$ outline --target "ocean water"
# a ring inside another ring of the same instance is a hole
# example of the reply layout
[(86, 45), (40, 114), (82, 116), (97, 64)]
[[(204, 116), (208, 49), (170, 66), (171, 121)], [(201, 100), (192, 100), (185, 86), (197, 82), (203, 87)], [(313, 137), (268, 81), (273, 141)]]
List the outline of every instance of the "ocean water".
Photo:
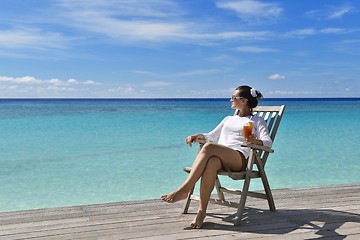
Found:
[[(152, 199), (175, 189), (188, 175), (181, 170), (185, 166), (191, 166), (198, 147), (189, 148), (185, 143), (186, 136), (194, 133), (211, 131), (226, 115), (234, 114), (228, 99), (21, 99), (0, 99), (0, 211), (8, 211), (133, 200)], [(275, 153), (270, 156), (266, 168), (271, 187), (279, 188), (315, 186), (338, 184), (360, 183), (360, 153), (357, 149), (360, 135), (360, 99), (264, 99), (260, 105), (280, 105), (284, 103), (287, 107), (273, 146)], [(239, 182), (221, 178), (224, 185), (235, 187)], [(261, 181), (251, 181), (251, 189), (261, 189)]]

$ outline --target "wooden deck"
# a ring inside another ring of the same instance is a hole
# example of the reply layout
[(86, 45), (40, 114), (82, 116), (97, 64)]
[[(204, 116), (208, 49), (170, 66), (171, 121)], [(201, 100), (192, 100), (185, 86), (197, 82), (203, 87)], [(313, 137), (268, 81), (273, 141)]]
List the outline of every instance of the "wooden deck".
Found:
[(190, 239), (311, 239), (323, 238), (330, 239), (360, 239), (360, 184), (344, 185), (295, 189), (278, 189), (273, 192), (277, 208), (277, 212), (269, 212), (266, 201), (258, 199), (248, 198), (245, 216), (241, 226), (236, 227), (232, 225), (231, 218), (235, 212), (235, 208), (226, 208), (216, 205), (210, 205), (208, 211), (209, 216), (205, 220), (203, 228), (198, 230), (189, 229), (188, 226), (196, 211), (196, 201), (191, 205), (189, 214), (180, 214), (183, 202), (174, 204), (168, 204), (158, 200), (136, 201), (68, 207), (0, 213), (0, 239), (44, 239), (48, 240), (55, 239)]

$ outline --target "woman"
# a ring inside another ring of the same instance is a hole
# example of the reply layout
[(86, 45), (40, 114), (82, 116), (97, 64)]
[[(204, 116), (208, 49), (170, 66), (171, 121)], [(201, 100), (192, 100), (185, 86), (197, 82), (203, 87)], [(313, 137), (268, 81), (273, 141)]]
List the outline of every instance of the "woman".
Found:
[[(209, 199), (215, 184), (216, 175), (219, 170), (234, 171), (240, 171), (245, 169), (247, 164), (247, 159), (251, 150), (240, 145), (246, 142), (271, 147), (272, 143), (266, 124), (263, 118), (252, 115), (252, 108), (256, 107), (262, 96), (260, 92), (248, 86), (239, 86), (234, 92), (231, 101), (231, 108), (240, 110), (240, 114), (236, 116), (226, 116), (214, 130), (206, 134), (197, 134), (191, 135), (186, 138), (186, 143), (191, 147), (194, 141), (205, 138), (207, 142), (199, 152), (193, 164), (192, 169), (184, 183), (174, 192), (161, 196), (161, 199), (169, 203), (173, 203), (185, 199), (190, 191), (201, 177), (199, 210), (196, 216), (190, 225), (193, 228), (201, 228), (206, 215), (206, 211)], [(250, 122), (253, 122), (253, 134), (248, 137), (248, 139), (244, 139), (243, 131), (243, 127)], [(213, 143), (218, 139), (218, 143)]]

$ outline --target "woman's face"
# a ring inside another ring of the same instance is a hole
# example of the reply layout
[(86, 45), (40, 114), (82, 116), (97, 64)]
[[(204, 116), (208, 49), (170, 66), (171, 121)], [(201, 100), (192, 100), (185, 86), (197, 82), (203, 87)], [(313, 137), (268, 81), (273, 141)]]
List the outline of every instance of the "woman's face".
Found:
[(239, 97), (240, 90), (239, 92), (239, 90), (235, 90), (230, 101), (232, 103), (231, 108), (234, 109), (239, 109), (243, 108), (246, 103), (247, 99)]

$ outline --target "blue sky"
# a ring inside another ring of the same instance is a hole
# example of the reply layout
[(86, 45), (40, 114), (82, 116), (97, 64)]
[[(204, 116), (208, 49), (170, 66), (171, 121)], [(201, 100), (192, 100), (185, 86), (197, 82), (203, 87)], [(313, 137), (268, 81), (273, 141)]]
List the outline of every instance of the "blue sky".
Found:
[(229, 97), (238, 85), (250, 85), (261, 91), (265, 97), (360, 97), (360, 0), (276, 0), (272, 1), (258, 0), (111, 0), (0, 0), (0, 98), (23, 97), (71, 97), (152, 98), (175, 97), (216, 98)]

